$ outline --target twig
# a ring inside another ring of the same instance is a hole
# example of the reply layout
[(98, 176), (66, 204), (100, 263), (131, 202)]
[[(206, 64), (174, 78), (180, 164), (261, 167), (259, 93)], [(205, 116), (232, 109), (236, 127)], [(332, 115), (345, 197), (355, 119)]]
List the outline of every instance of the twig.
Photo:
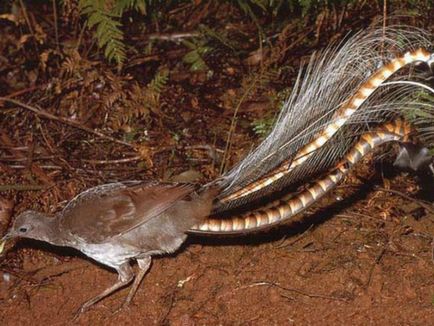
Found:
[(9, 145), (11, 146), (0, 144), (0, 149), (5, 149), (15, 151), (25, 151), (29, 150), (29, 147), (27, 146), (15, 146)]
[(383, 5), (383, 41), (385, 38), (387, 22), (387, 0), (384, 0)]
[(174, 306), (177, 292), (177, 288), (175, 287), (170, 293), (167, 299), (167, 295), (166, 294), (165, 306), (167, 306), (167, 307), (163, 313), (158, 319), (159, 320), (158, 324), (163, 325), (164, 325), (168, 317)]
[(180, 39), (197, 37), (201, 34), (198, 32), (180, 32), (176, 33), (153, 33), (149, 35), (148, 36), (149, 40), (155, 40), (174, 41), (179, 41)]
[[(84, 33), (86, 29), (87, 25), (85, 22), (80, 30), (79, 37), (78, 35), (77, 41), (75, 46), (75, 50), (77, 50), (77, 52), (80, 47), (83, 37)], [(79, 27), (79, 24), (78, 23), (77, 28)]]
[(259, 79), (258, 75), (256, 75), (254, 79), (247, 89), (240, 98), (234, 111), (231, 123), (229, 130), (228, 136), (226, 140), (226, 145), (219, 171), (219, 174), (222, 174), (224, 169), (227, 162), (226, 162), (228, 158), (232, 143), (232, 137), (234, 132), (235, 132), (237, 121), (237, 117), (239, 109), (240, 109), (241, 105), (250, 93), (257, 83)]
[(47, 85), (43, 84), (41, 87), (41, 85), (37, 85), (31, 86), (27, 88), (19, 90), (15, 92), (11, 93), (4, 97), (9, 98), (11, 98), (27, 93), (35, 90), (39, 88), (43, 88)]
[(22, 11), (24, 18), (31, 34), (33, 39), (33, 45), (34, 45), (37, 52), (39, 52), (35, 34), (29, 18), (26, 7), (25, 6), (23, 0), (19, 0), (19, 1)]
[(381, 249), (380, 253), (377, 256), (374, 262), (371, 267), (368, 275), (368, 279), (366, 283), (365, 288), (368, 288), (370, 285), (372, 280), (372, 276), (376, 265), (378, 265), (384, 255), (386, 251), (386, 247), (388, 244), (388, 243)]
[(82, 179), (77, 173), (75, 170), (69, 163), (66, 159), (62, 157), (56, 148), (53, 147), (51, 141), (49, 140), (47, 135), (44, 129), (43, 124), (39, 123), (38, 122), (38, 126), (42, 136), (49, 150), (52, 154), (57, 154), (58, 160), (73, 174), (78, 178), (82, 180)]
[[(42, 165), (38, 167), (42, 168), (40, 169), (53, 170), (62, 170), (62, 167), (57, 165)], [(28, 169), (28, 166), (20, 165), (7, 165), (8, 168), (15, 169)]]
[(41, 109), (36, 108), (23, 103), (22, 102), (5, 97), (0, 97), (0, 101), (9, 102), (28, 110), (34, 113), (43, 118), (60, 122), (92, 134), (104, 139), (135, 149), (135, 146), (131, 144), (114, 138), (110, 136), (104, 134), (100, 132), (84, 126), (77, 122), (63, 117), (59, 117), (51, 114)]
[(348, 299), (341, 297), (332, 296), (317, 294), (308, 293), (304, 291), (298, 289), (292, 288), (283, 287), (278, 283), (277, 283), (265, 281), (261, 282), (257, 282), (249, 285), (246, 287), (265, 286), (272, 286), (287, 291), (294, 292), (301, 295), (313, 298), (318, 298), (335, 300), (347, 302), (349, 300)]
[(311, 28), (307, 28), (303, 34), (299, 36), (296, 40), (292, 41), (289, 45), (280, 51), (282, 55), (282, 56), (287, 52), (292, 49), (296, 46), (301, 42), (305, 40), (306, 40), (307, 35), (314, 30), (314, 27), (309, 27)]
[(53, 13), (54, 25), (55, 36), (56, 44), (56, 48), (59, 53), (60, 53), (59, 41), (58, 26), (57, 9), (56, 5), (56, 1), (54, 0), (52, 0)]
[(383, 58), (384, 54), (384, 44), (386, 39), (386, 35), (387, 17), (387, 0), (384, 0), (383, 5), (383, 16), (382, 35), (381, 51), (381, 55)]
[(422, 207), (426, 209), (432, 214), (434, 214), (434, 206), (429, 203), (425, 202), (421, 200), (418, 200), (407, 195), (401, 192), (396, 190), (383, 188), (381, 187), (377, 187), (376, 189), (381, 191), (388, 192), (398, 195), (412, 202), (414, 202), (418, 204)]
[(19, 191), (26, 191), (41, 190), (49, 188), (45, 185), (28, 185), (16, 184), (13, 184), (9, 185), (0, 185), (0, 192), (8, 191), (12, 190)]
[(314, 224), (311, 224), (303, 233), (299, 235), (294, 239), (290, 242), (286, 244), (284, 243), (286, 239), (279, 244), (274, 247), (278, 249), (291, 246), (298, 242), (299, 241), (307, 235), (311, 231), (314, 226)]
[[(27, 162), (28, 158), (26, 157), (0, 157), (0, 161), (7, 162)], [(50, 156), (42, 156), (33, 158), (33, 161), (44, 160), (50, 160), (56, 157), (52, 155)]]
[(28, 272), (28, 275), (30, 275), (33, 281), (37, 283), (41, 283), (49, 279), (60, 276), (67, 273), (80, 269), (85, 269), (90, 265), (86, 262), (80, 261), (76, 261), (74, 262), (70, 262), (57, 265), (53, 265), (37, 269), (33, 271)]
[(348, 219), (353, 219), (355, 217), (367, 218), (367, 219), (371, 220), (375, 219), (373, 220), (377, 219), (369, 215), (356, 212), (352, 211), (353, 212), (349, 212), (349, 214), (337, 214), (336, 217), (340, 217)]
[(139, 156), (128, 157), (130, 158), (128, 158), (111, 160), (89, 160), (83, 159), (82, 161), (87, 163), (96, 164), (111, 164), (126, 163), (141, 160), (141, 157)]

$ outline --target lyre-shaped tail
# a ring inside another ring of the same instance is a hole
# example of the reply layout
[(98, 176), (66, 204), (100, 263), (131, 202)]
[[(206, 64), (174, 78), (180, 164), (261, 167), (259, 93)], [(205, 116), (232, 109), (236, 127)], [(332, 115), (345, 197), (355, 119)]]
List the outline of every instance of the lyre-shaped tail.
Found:
[[(282, 189), (308, 181), (310, 177), (331, 169), (358, 139), (353, 136), (367, 131), (374, 126), (392, 120), (414, 104), (413, 95), (419, 90), (418, 86), (408, 87), (392, 86), (389, 80), (396, 82), (402, 79), (418, 80), (416, 75), (398, 72), (404, 67), (420, 62), (430, 65), (434, 60), (434, 56), (423, 48), (430, 48), (431, 43), (427, 35), (421, 30), (414, 28), (402, 28), (396, 29), (392, 27), (384, 31), (380, 29), (362, 32), (336, 47), (331, 47), (313, 58), (305, 70), (301, 72), (293, 88), (293, 93), (282, 109), (281, 113), (270, 134), (257, 148), (231, 170), (222, 176), (219, 184), (222, 190), (215, 208), (217, 214), (255, 201)], [(395, 53), (406, 53), (400, 56)]]
[(395, 141), (402, 141), (409, 135), (411, 130), (409, 125), (398, 118), (395, 122), (386, 124), (381, 128), (376, 131), (369, 132), (362, 135), (360, 139), (332, 171), (322, 178), (307, 187), (301, 192), (287, 201), (278, 201), (269, 207), (239, 216), (225, 219), (221, 218), (210, 218), (189, 230), (190, 234), (232, 235), (248, 233), (259, 231), (284, 222), (303, 211), (321, 198), (336, 186), (345, 176), (354, 165), (358, 162), (369, 152), (375, 148), (385, 143)]
[(335, 135), (338, 130), (343, 126), (356, 111), (381, 84), (401, 68), (408, 64), (416, 62), (424, 62), (429, 64), (434, 58), (432, 54), (424, 49), (417, 49), (393, 60), (388, 64), (381, 68), (368, 79), (340, 110), (335, 113), (333, 118), (315, 138), (299, 150), (297, 154), (292, 159), (284, 161), (279, 167), (270, 173), (239, 190), (232, 193), (219, 200), (224, 203), (238, 199), (251, 194), (264, 188), (277, 181), (294, 170), (294, 168), (302, 164), (322, 146)]

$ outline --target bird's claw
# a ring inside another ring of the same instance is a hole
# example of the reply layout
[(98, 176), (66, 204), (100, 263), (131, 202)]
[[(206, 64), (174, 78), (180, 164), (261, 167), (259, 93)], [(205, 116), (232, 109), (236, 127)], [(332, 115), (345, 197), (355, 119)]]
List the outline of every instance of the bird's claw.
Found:
[(78, 319), (81, 315), (82, 314), (88, 310), (88, 309), (94, 304), (90, 302), (86, 302), (80, 306), (81, 307), (77, 309), (73, 315), (73, 319), (71, 320), (75, 321), (78, 320)]
[(129, 309), (130, 305), (130, 300), (125, 300), (118, 308), (114, 310), (112, 314), (114, 315), (117, 314), (122, 311), (126, 309)]

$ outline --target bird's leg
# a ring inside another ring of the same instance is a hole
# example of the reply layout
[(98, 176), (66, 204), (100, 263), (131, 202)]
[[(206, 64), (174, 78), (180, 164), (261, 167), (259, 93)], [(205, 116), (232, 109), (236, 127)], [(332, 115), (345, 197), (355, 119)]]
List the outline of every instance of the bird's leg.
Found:
[(134, 276), (132, 269), (128, 262), (126, 262), (120, 266), (117, 270), (118, 274), (118, 280), (115, 284), (108, 288), (98, 295), (84, 303), (77, 312), (76, 317), (85, 311), (90, 307), (99, 301), (108, 296), (119, 289), (125, 286), (131, 282)]
[(137, 290), (143, 278), (149, 269), (151, 264), (152, 259), (150, 255), (148, 257), (137, 259), (138, 267), (139, 265), (139, 270), (135, 278), (128, 295), (122, 306), (123, 307), (127, 306), (129, 305)]

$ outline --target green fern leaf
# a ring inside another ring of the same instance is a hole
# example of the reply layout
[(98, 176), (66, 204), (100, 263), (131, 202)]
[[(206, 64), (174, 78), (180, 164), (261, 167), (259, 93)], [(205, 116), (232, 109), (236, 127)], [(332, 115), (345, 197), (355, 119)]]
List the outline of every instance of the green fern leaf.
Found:
[[(79, 6), (81, 13), (88, 17), (87, 23), (88, 29), (96, 28), (95, 34), (99, 48), (103, 48), (105, 57), (109, 60), (114, 60), (117, 64), (121, 64), (125, 61), (126, 55), (125, 44), (123, 43), (124, 37), (121, 24), (118, 20), (121, 14), (114, 13), (105, 7), (105, 0), (80, 0)], [(123, 7), (127, 7), (132, 3), (137, 1), (135, 0), (121, 0)]]

